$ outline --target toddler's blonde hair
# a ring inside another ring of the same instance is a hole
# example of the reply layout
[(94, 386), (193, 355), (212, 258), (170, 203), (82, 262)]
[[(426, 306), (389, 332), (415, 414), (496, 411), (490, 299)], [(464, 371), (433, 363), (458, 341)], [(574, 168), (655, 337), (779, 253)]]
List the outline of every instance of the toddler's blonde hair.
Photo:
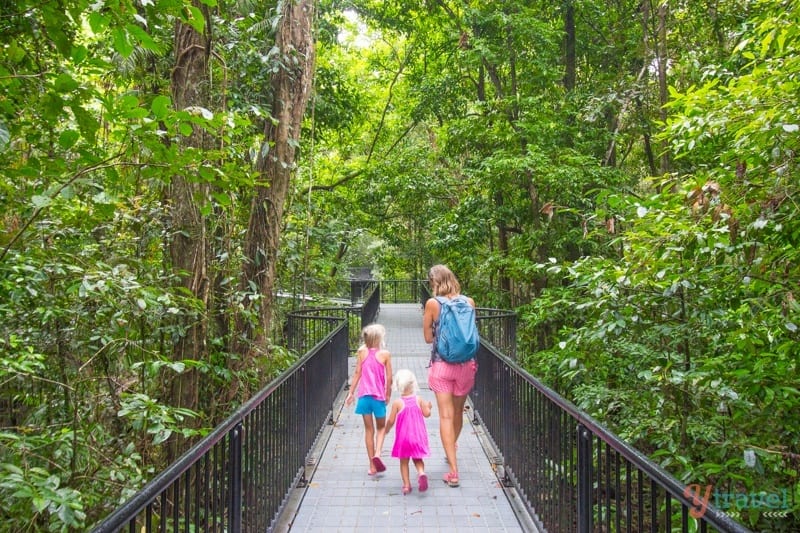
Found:
[(397, 371), (394, 380), (398, 391), (404, 396), (408, 396), (418, 392), (419, 388), (416, 376), (409, 369), (401, 369)]

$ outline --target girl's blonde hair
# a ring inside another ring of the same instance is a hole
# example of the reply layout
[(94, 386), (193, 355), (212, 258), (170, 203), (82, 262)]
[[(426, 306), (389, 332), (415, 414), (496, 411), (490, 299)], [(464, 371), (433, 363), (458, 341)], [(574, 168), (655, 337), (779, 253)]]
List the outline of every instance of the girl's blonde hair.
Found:
[(385, 348), (385, 329), (383, 325), (374, 323), (363, 328), (362, 333), (362, 339), (365, 346), (369, 348)]
[(403, 397), (418, 393), (419, 388), (417, 379), (413, 372), (407, 369), (401, 369), (396, 372), (394, 383), (395, 382), (397, 389)]
[(461, 290), (460, 284), (453, 272), (445, 265), (439, 264), (431, 267), (428, 274), (428, 281), (434, 296), (453, 294), (460, 294)]

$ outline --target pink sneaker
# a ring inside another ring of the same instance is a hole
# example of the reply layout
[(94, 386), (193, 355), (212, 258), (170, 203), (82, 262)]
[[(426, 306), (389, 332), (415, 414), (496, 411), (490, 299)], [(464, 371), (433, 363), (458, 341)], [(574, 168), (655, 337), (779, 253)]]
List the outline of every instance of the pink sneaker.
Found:
[(418, 490), (421, 492), (425, 492), (428, 488), (428, 480), (427, 475), (423, 473), (419, 475), (418, 480)]

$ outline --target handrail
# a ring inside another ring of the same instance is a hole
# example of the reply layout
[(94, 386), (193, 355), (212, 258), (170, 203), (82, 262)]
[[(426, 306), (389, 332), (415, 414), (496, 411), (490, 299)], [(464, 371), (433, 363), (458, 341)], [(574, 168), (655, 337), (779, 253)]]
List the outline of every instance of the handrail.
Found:
[[(243, 523), (256, 530), (268, 530), (285, 504), (289, 491), (304, 479), (306, 460), (326, 422), (330, 420), (334, 401), (348, 378), (348, 361), (343, 355), (348, 353), (348, 323), (342, 318), (335, 318), (337, 325), (304, 356), (237, 410), (96, 527), (94, 533), (116, 532), (124, 528), (134, 531), (166, 530), (169, 523), (176, 532), (180, 523), (188, 532), (190, 522), (196, 530), (239, 532)], [(324, 323), (332, 317), (322, 317)]]
[[(381, 284), (376, 283), (371, 287), (371, 291), (366, 299), (364, 304), (361, 309), (361, 329), (375, 321), (379, 312), (382, 294)], [(358, 333), (360, 334), (360, 329)]]
[(413, 303), (417, 301), (417, 289), (422, 280), (380, 280), (381, 290), (381, 303)]
[(703, 502), (702, 514), (698, 512), (699, 502), (686, 495), (685, 486), (642, 453), (623, 441), (597, 421), (522, 369), (516, 362), (493, 347), (482, 344), (478, 354), (479, 368), (471, 398), (477, 423), (483, 424), (502, 456), (498, 461), (502, 480), (517, 487), (530, 511), (547, 531), (589, 533), (596, 525), (606, 531), (672, 531), (673, 524), (683, 532), (694, 531), (689, 525), (690, 515), (701, 514), (697, 519), (701, 532), (710, 526), (724, 532), (745, 533), (749, 530), (709, 503)]
[[(716, 529), (723, 532), (746, 533), (750, 531), (707, 501), (700, 504), (677, 479), (564, 398), (526, 372), (509, 355), (515, 353), (516, 316), (512, 311), (479, 308), (477, 314), (482, 336), (475, 387), (470, 395), (476, 424), (481, 424), (501, 455), (494, 458), (499, 478), (507, 485), (516, 487), (524, 504), (541, 527), (549, 531), (589, 533), (598, 528), (605, 531), (688, 531)], [(348, 378), (347, 354), (353, 343), (347, 337), (355, 318), (365, 325), (375, 318), (365, 307), (376, 308), (383, 292), (377, 284), (363, 307), (305, 309), (288, 314), (287, 339), (298, 347), (314, 344), (307, 354), (240, 408), (93, 530), (102, 533), (121, 530), (152, 531), (156, 519), (161, 530), (181, 525), (183, 529), (240, 531), (244, 523), (256, 530), (270, 530), (285, 505), (289, 489), (305, 482), (305, 462), (326, 421), (330, 420), (333, 401)], [(429, 294), (424, 283), (418, 285), (418, 295), (423, 304)]]

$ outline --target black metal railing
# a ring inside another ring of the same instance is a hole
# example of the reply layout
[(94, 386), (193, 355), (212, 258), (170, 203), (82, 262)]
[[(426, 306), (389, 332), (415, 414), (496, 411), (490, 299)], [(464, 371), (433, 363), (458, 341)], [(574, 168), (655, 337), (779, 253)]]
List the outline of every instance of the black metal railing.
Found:
[(354, 279), (350, 281), (351, 293), (351, 301), (353, 305), (366, 301), (377, 285), (381, 287), (382, 303), (412, 303), (418, 301), (418, 286), (421, 280), (366, 280)]
[(742, 533), (749, 531), (712, 505), (695, 501), (680, 482), (641, 453), (625, 443), (593, 419), (527, 373), (512, 360), (492, 347), (482, 345), (478, 354), (479, 370), (471, 397), (477, 423), (483, 424), (502, 456), (494, 459), (505, 483), (516, 488), (540, 526), (548, 531), (589, 533), (596, 532), (716, 531)]
[(517, 322), (516, 323), (517, 315), (512, 311), (478, 307), (476, 311), (476, 318), (481, 339), (491, 344), (502, 353), (512, 358), (516, 358), (517, 350), (516, 328)]
[[(360, 325), (362, 329), (376, 320), (379, 313), (382, 293), (381, 285), (376, 283), (370, 289), (370, 291), (367, 296), (361, 309), (361, 321)], [(360, 334), (360, 329), (358, 333)]]
[(308, 308), (293, 311), (287, 314), (286, 323), (284, 329), (284, 340), (286, 347), (300, 354), (306, 353), (338, 327), (344, 321), (348, 323), (349, 337), (349, 343), (351, 347), (358, 341), (361, 325), (361, 307), (341, 307)]
[(323, 427), (332, 420), (333, 402), (348, 378), (348, 359), (342, 355), (348, 353), (347, 322), (341, 318), (335, 321), (322, 316), (320, 329), (308, 327), (305, 331), (319, 336), (327, 327), (328, 333), (319, 339), (314, 348), (283, 374), (241, 407), (210, 434), (200, 441), (96, 527), (95, 532), (210, 531), (270, 531), (286, 502), (291, 489), (304, 481), (306, 460)]
[(414, 303), (418, 302), (420, 280), (380, 280), (381, 290), (381, 303)]
[(355, 305), (366, 300), (378, 284), (377, 280), (370, 280), (352, 279), (350, 282), (350, 296), (352, 305)]
[(365, 300), (361, 306), (351, 306), (310, 308), (293, 311), (288, 313), (284, 330), (284, 339), (286, 347), (298, 353), (304, 353), (329, 334), (343, 320), (348, 321), (349, 331), (349, 346), (351, 351), (356, 349), (360, 342), (360, 334), (363, 327), (376, 319), (379, 311), (381, 290), (379, 284), (375, 283), (370, 286), (368, 293), (364, 293)]

